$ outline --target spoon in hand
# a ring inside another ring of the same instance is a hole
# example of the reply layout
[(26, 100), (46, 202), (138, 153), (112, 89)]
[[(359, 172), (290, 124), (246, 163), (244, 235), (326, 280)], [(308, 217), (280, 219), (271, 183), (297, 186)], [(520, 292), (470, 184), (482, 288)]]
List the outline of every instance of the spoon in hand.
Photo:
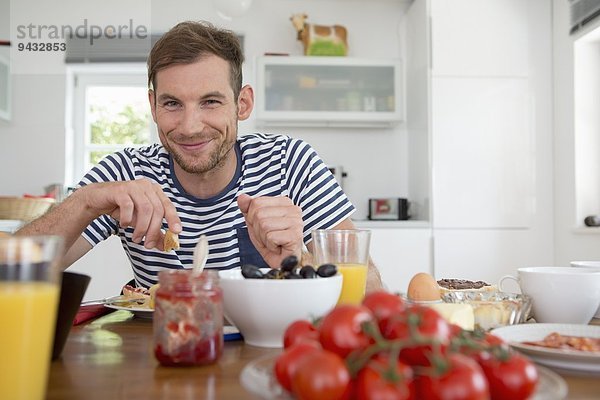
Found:
[(199, 241), (194, 249), (193, 256), (193, 274), (197, 275), (201, 274), (203, 270), (207, 260), (208, 254), (208, 241), (206, 235), (201, 235)]

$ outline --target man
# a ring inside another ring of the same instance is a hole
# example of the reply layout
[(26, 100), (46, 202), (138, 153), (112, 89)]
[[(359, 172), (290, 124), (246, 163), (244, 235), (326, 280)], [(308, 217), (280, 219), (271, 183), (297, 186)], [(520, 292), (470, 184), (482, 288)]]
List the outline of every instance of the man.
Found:
[[(248, 263), (275, 268), (289, 255), (301, 257), (305, 242), (311, 249), (310, 234), (313, 229), (354, 229), (350, 218), (354, 208), (322, 161), (308, 144), (285, 136), (255, 134), (237, 137), (237, 121), (249, 118), (254, 104), (253, 88), (242, 85), (243, 54), (236, 36), (232, 32), (216, 28), (208, 23), (185, 22), (177, 25), (164, 35), (152, 49), (148, 59), (149, 101), (162, 146), (157, 144), (137, 149), (128, 149), (106, 157), (84, 177), (76, 191), (52, 211), (21, 229), (18, 234), (57, 234), (66, 238), (65, 266), (69, 266), (101, 241), (113, 234), (119, 235), (133, 268), (136, 285), (147, 287), (157, 282), (157, 274), (160, 269), (190, 267), (194, 247), (202, 234), (208, 236), (210, 252), (206, 268), (232, 268)], [(163, 251), (164, 232), (166, 228), (180, 235), (179, 250)], [(371, 265), (368, 287), (373, 290), (381, 287), (379, 273)]]

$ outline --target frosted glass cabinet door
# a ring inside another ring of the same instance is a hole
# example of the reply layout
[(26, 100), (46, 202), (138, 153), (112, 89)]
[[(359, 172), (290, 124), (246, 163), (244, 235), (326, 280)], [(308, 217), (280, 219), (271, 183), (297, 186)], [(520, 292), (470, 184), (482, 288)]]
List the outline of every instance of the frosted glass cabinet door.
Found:
[(432, 124), (433, 140), (433, 220), (435, 228), (455, 228), (459, 227), (474, 228), (524, 228), (530, 226), (535, 198), (534, 162), (535, 158), (530, 112), (530, 92), (527, 78), (433, 78)]
[(257, 62), (256, 106), (257, 120), (262, 123), (291, 122), (295, 124), (310, 123), (326, 123), (330, 122), (343, 123), (384, 124), (388, 125), (401, 119), (402, 106), (400, 65), (398, 60), (376, 60), (339, 57), (258, 57)]

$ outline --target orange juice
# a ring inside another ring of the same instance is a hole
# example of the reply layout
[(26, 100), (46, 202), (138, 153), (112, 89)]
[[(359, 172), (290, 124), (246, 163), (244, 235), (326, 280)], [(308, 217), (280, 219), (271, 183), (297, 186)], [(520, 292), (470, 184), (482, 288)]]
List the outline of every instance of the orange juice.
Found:
[(337, 266), (339, 271), (343, 276), (342, 290), (337, 304), (359, 304), (362, 300), (364, 298), (366, 286), (368, 268), (366, 264), (340, 263)]
[(56, 319), (59, 289), (58, 285), (46, 282), (0, 282), (0, 320), (2, 321), (0, 331), (0, 399), (25, 399), (30, 400), (43, 399), (45, 395)]

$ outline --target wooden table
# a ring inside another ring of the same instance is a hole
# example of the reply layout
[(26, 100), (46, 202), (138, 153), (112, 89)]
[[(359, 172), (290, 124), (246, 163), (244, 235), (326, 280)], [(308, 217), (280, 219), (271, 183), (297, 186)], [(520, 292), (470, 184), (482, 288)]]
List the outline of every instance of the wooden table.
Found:
[[(97, 399), (108, 400), (125, 399), (129, 400), (146, 399), (244, 399), (255, 398), (240, 385), (239, 375), (247, 363), (260, 357), (278, 354), (281, 350), (260, 348), (246, 345), (241, 341), (226, 342), (223, 355), (218, 363), (209, 366), (189, 368), (162, 368), (155, 359), (152, 350), (152, 321), (133, 317), (128, 311), (118, 311), (81, 326), (73, 327), (61, 357), (52, 363), (49, 380), (47, 399), (65, 400), (74, 399), (90, 400)], [(569, 387), (569, 399), (600, 399), (600, 378), (563, 376)]]
[(240, 385), (239, 374), (247, 363), (262, 356), (279, 353), (281, 349), (266, 349), (244, 345), (243, 341), (226, 342), (223, 354), (218, 363), (209, 366), (186, 368), (168, 368), (160, 366), (153, 356), (152, 320), (133, 317), (128, 311), (118, 311), (100, 318), (89, 324), (73, 327), (61, 357), (51, 364), (48, 388), (47, 399), (65, 400), (74, 399), (90, 400), (97, 399), (110, 400), (125, 399), (129, 400), (146, 399), (238, 399), (254, 398)]

